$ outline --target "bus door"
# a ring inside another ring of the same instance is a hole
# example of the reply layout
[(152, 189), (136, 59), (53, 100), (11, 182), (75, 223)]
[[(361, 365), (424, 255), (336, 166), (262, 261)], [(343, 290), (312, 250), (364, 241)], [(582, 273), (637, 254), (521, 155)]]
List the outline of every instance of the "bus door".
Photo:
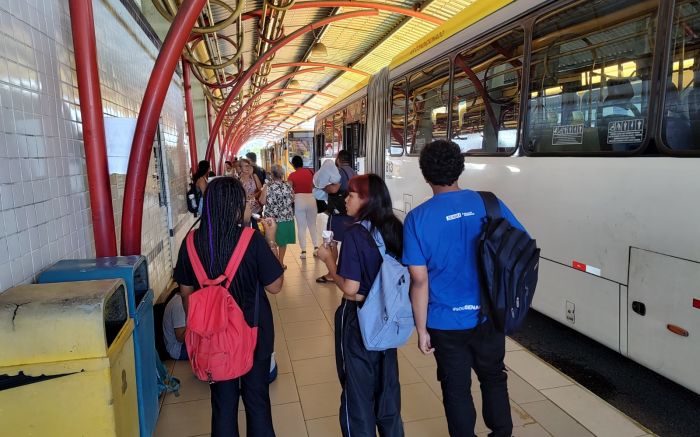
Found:
[(313, 159), (313, 166), (316, 170), (320, 167), (321, 163), (321, 159), (324, 155), (325, 145), (325, 137), (323, 133), (320, 133), (315, 135), (312, 155)]

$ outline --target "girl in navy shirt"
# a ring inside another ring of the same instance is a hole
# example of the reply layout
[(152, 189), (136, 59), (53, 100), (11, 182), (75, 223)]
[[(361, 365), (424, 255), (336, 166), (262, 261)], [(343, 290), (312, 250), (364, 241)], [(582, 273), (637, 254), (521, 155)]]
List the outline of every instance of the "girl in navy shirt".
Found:
[[(382, 257), (369, 231), (359, 223), (355, 223), (346, 230), (338, 259), (337, 247), (333, 244), (329, 247), (319, 247), (318, 256), (328, 267), (330, 276), (343, 293), (343, 299), (335, 314), (335, 330), (336, 364), (342, 388), (340, 414), (340, 424), (343, 435), (347, 437), (375, 437), (378, 429), (380, 436), (404, 436), (400, 412), (400, 389), (396, 348), (383, 351), (369, 351), (364, 347), (357, 316), (357, 310), (365, 299), (381, 267)], [(366, 220), (379, 230), (385, 242), (388, 253), (399, 258), (402, 253), (402, 223), (394, 216), (390, 196), (384, 181), (374, 173), (353, 177), (348, 184), (349, 194), (345, 201), (348, 214), (357, 222)]]

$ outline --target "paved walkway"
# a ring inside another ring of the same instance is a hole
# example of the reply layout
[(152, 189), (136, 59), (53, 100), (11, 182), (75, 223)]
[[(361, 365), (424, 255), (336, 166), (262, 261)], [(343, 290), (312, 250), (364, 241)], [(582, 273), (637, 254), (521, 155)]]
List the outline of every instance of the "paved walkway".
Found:
[[(314, 279), (325, 272), (325, 267), (313, 257), (300, 261), (298, 245), (289, 246), (286, 261), (288, 266), (283, 291), (277, 296), (269, 295), (274, 315), (276, 334), (276, 358), (279, 368), (279, 376), (270, 389), (275, 430), (278, 437), (340, 437), (338, 417), (340, 393), (334, 358), (333, 316), (342, 295), (333, 284), (316, 284)], [(625, 437), (648, 436), (647, 431), (608, 404), (509, 339), (507, 343), (506, 364), (510, 371), (508, 380), (515, 437), (559, 436), (565, 437), (604, 436)], [(400, 377), (402, 388), (402, 416), (407, 437), (448, 437), (434, 357), (421, 355), (413, 338), (399, 353)], [(208, 385), (193, 378), (188, 362), (168, 362), (170, 370), (182, 381), (180, 397), (169, 394), (164, 397), (155, 437), (177, 437), (208, 436), (210, 431), (210, 395)], [(481, 399), (478, 382), (474, 376), (472, 391), (479, 412)], [(488, 431), (480, 417), (476, 429), (478, 436), (486, 436)], [(244, 427), (244, 412), (239, 411), (240, 421)]]

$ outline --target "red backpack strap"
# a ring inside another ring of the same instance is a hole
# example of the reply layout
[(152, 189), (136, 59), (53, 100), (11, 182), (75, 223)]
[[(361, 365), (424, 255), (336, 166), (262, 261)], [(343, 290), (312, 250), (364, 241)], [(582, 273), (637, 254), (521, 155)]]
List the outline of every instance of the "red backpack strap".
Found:
[(253, 228), (244, 227), (242, 233), (226, 268), (225, 273), (214, 279), (210, 279), (205, 271), (197, 252), (194, 243), (194, 230), (189, 232), (186, 238), (186, 244), (188, 255), (197, 279), (201, 287), (213, 285), (219, 285), (228, 279), (229, 286), (233, 277), (234, 277), (246, 251), (254, 232)]
[(188, 234), (186, 238), (187, 252), (197, 280), (201, 288), (202, 287), (213, 285), (218, 285), (226, 279), (225, 275), (221, 275), (215, 279), (209, 279), (209, 278), (205, 270), (197, 253), (194, 242), (194, 236), (195, 230), (191, 230)]
[(242, 233), (230, 259), (227, 265), (224, 275), (228, 281), (229, 286), (238, 269), (254, 233), (254, 229), (247, 227), (243, 227)]

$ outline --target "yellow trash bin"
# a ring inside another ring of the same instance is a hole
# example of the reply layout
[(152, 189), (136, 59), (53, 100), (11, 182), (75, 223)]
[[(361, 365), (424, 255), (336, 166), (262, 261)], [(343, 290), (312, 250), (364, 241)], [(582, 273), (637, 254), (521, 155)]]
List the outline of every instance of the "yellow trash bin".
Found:
[(0, 434), (7, 436), (115, 436), (133, 437), (139, 434), (133, 339), (133, 320), (128, 315), (124, 281), (108, 280), (24, 285), (13, 288), (0, 295), (0, 399)]

